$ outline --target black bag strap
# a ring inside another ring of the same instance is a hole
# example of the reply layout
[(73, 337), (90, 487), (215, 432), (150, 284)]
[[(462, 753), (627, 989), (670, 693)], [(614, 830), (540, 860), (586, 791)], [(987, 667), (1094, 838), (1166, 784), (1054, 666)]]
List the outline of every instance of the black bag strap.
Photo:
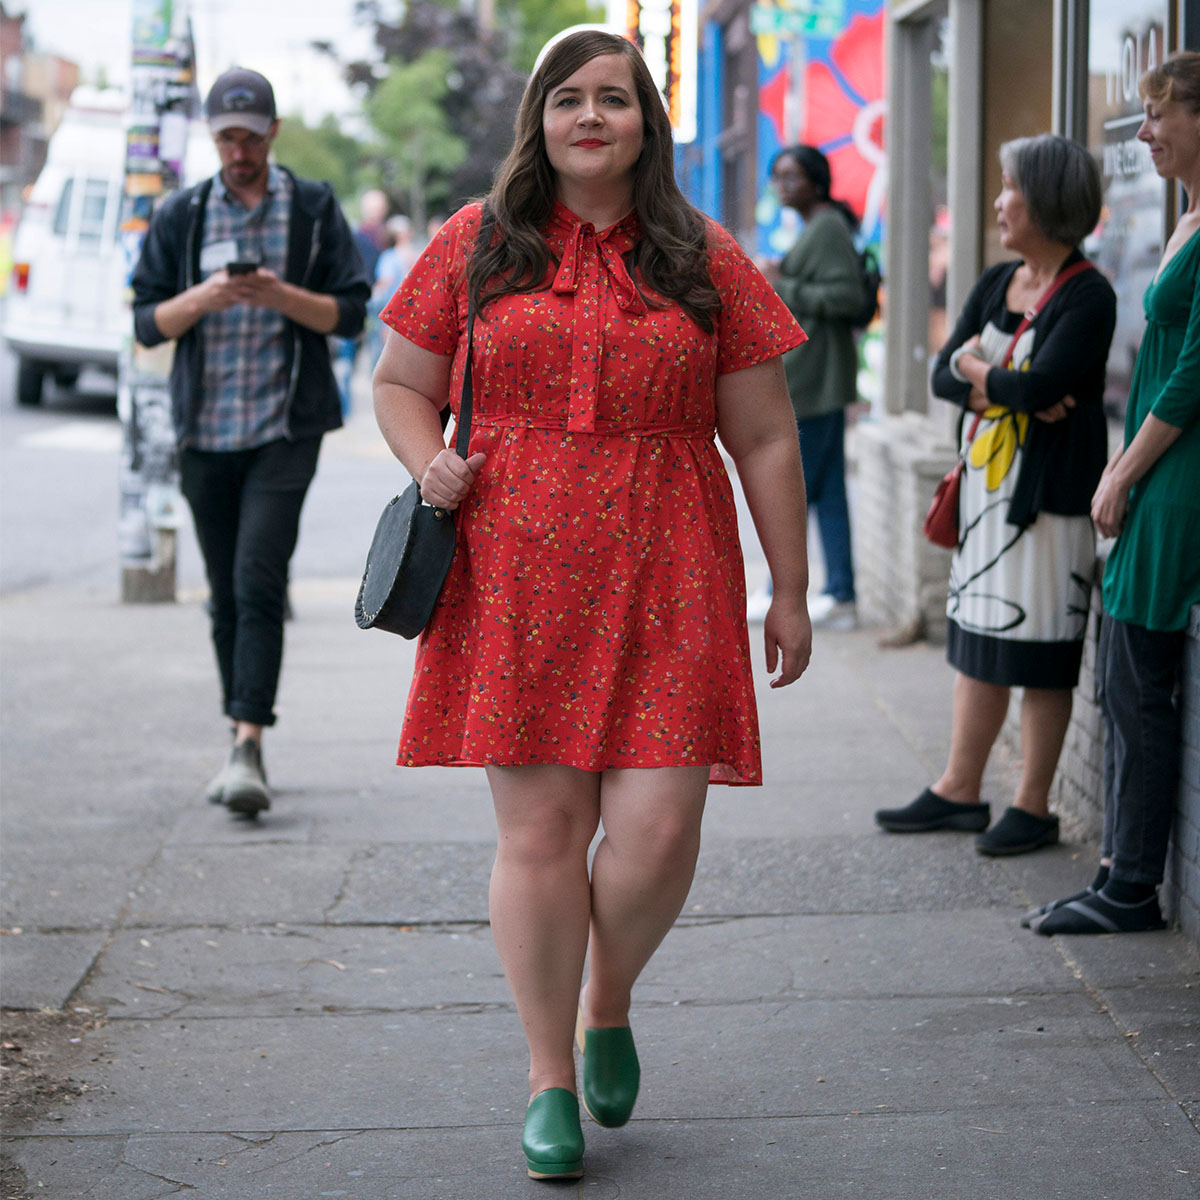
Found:
[(472, 414), (473, 392), (473, 374), (472, 370), (475, 311), (472, 305), (468, 319), (468, 338), (467, 357), (464, 369), (459, 411), (456, 428), (455, 450), (457, 454), (465, 460), (468, 456), (468, 447)]

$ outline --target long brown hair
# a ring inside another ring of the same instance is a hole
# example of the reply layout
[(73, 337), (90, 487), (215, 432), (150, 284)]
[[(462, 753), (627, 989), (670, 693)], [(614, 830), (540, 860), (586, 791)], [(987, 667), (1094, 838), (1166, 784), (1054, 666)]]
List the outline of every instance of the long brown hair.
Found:
[(546, 152), (542, 123), (545, 97), (589, 61), (602, 55), (619, 54), (629, 63), (644, 123), (644, 145), (634, 168), (634, 205), (643, 233), (630, 258), (631, 277), (678, 304), (708, 333), (722, 304), (708, 269), (705, 217), (681, 194), (675, 179), (671, 128), (663, 103), (639, 50), (625, 38), (601, 31), (587, 30), (567, 35), (551, 47), (527, 84), (517, 115), (513, 147), (497, 171), (495, 182), (484, 202), (482, 222), (467, 270), (469, 297), (477, 311), (498, 296), (542, 290), (552, 255), (543, 236), (556, 196), (556, 177)]

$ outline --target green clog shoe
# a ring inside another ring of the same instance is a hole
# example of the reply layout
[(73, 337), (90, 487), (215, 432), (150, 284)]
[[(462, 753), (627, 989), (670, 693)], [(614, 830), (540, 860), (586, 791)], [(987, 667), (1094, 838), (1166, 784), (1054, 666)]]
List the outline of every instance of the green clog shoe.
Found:
[(522, 1142), (529, 1177), (536, 1179), (579, 1178), (583, 1173), (584, 1141), (580, 1124), (578, 1099), (572, 1092), (561, 1088), (550, 1088), (539, 1093), (530, 1101), (525, 1118)]
[(577, 1041), (583, 1055), (582, 1102), (589, 1116), (600, 1125), (611, 1128), (623, 1126), (630, 1119), (636, 1102), (640, 1080), (640, 1066), (630, 1027), (602, 1028), (584, 1028), (580, 1013), (576, 1031)]

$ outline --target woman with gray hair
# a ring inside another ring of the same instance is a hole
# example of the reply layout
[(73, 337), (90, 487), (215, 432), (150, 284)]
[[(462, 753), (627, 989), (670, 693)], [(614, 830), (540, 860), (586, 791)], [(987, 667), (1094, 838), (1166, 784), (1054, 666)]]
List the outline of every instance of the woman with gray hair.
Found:
[[(1049, 813), (1049, 792), (1069, 720), (1088, 616), (1096, 549), (1089, 505), (1107, 457), (1107, 428), (1102, 406), (1106, 360), (1115, 322), (1115, 293), (1077, 248), (1100, 218), (1100, 171), (1086, 149), (1069, 139), (1049, 134), (1007, 142), (1001, 149), (1002, 187), (995, 204), (1002, 246), (1021, 256), (983, 272), (933, 370), (933, 391), (964, 409), (960, 445), (966, 462), (960, 497), (959, 542), (950, 566), (947, 659), (957, 669), (950, 750), (943, 775), (905, 807), (876, 812), (876, 823), (891, 832), (977, 831), (976, 849), (987, 855), (1023, 854), (1058, 841), (1058, 819)], [(1004, 722), (1013, 685), (1024, 688), (1021, 709), (1022, 774), (1014, 802), (990, 829), (990, 807), (980, 799), (989, 754)]]

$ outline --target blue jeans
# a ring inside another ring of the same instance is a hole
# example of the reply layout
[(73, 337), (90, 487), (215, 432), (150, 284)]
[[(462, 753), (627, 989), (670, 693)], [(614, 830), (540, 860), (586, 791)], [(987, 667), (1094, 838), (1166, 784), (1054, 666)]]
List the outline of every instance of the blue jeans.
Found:
[(1177, 694), (1185, 639), (1184, 631), (1159, 632), (1103, 616), (1097, 656), (1098, 691), (1105, 728), (1104, 777), (1106, 797), (1101, 857), (1112, 858), (1111, 878), (1154, 886), (1162, 882), (1177, 799), (1182, 730)]
[(835, 412), (815, 417), (802, 419), (797, 422), (808, 509), (816, 511), (826, 571), (825, 592), (840, 602), (853, 602), (856, 597), (852, 562), (850, 525), (845, 483), (845, 460), (844, 445), (845, 411), (840, 409)]
[(333, 338), (333, 354), (331, 363), (338, 388), (343, 418), (349, 417), (352, 407), (352, 381), (357, 358), (362, 341), (360, 338)]
[(230, 719), (266, 726), (275, 724), (274, 703), (282, 660), (284, 616), (290, 558), (295, 548), (302, 504), (315, 472), (321, 438), (292, 441), (281, 439), (250, 450), (218, 452), (185, 449), (180, 453), (181, 489), (191, 508), (211, 590), (212, 636), (223, 689), (223, 710)]

